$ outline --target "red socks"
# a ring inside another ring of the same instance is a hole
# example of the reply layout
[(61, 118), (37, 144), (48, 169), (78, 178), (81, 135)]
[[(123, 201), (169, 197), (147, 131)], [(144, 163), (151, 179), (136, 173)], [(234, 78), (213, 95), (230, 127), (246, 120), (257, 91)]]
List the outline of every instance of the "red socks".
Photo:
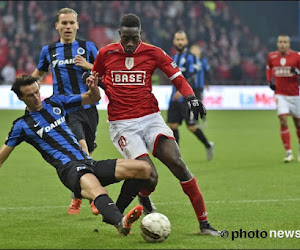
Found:
[(202, 221), (206, 221), (207, 219), (207, 215), (204, 200), (202, 195), (200, 191), (195, 177), (194, 176), (191, 180), (183, 182), (180, 182), (180, 186), (181, 185), (184, 192), (189, 198), (191, 202), (193, 207), (196, 214), (196, 216), (199, 222)]
[[(284, 128), (282, 127), (280, 128), (281, 132), (281, 139), (283, 143), (283, 145), (285, 149), (285, 150), (289, 150), (291, 149), (290, 138), (290, 133), (288, 128)], [(297, 134), (299, 137), (298, 133), (299, 133), (297, 130)]]

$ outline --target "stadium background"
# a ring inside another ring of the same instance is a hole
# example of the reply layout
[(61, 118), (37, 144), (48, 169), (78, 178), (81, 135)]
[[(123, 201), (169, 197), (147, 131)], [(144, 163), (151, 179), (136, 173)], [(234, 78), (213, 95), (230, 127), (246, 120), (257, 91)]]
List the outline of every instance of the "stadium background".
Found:
[[(276, 38), (278, 34), (283, 33), (290, 35), (292, 39), (292, 45), (295, 49), (299, 49), (299, 1), (145, 1), (8, 1), (0, 1), (0, 84), (9, 84), (16, 76), (24, 73), (31, 74), (35, 68), (42, 46), (58, 39), (58, 34), (54, 27), (55, 15), (58, 9), (67, 6), (76, 10), (79, 14), (78, 18), (80, 25), (78, 36), (95, 42), (99, 48), (111, 42), (119, 41), (117, 30), (120, 18), (125, 13), (133, 12), (141, 17), (143, 33), (142, 39), (162, 48), (172, 56), (176, 51), (172, 43), (173, 33), (180, 28), (187, 32), (190, 44), (197, 43), (201, 44), (212, 68), (212, 80), (210, 84), (219, 85), (265, 85), (265, 64), (268, 51), (276, 49)], [(171, 84), (158, 70), (153, 78), (153, 83), (157, 85)], [(51, 84), (51, 73), (44, 78), (44, 83)]]
[[(75, 9), (79, 15), (80, 26), (78, 37), (93, 39), (93, 35), (104, 36), (95, 40), (99, 47), (118, 38), (116, 31), (120, 16), (128, 12), (134, 12), (141, 17), (144, 31), (142, 39), (161, 47), (169, 53), (173, 54), (172, 33), (179, 28), (186, 29), (191, 42), (201, 42), (212, 65), (213, 85), (249, 87), (256, 89), (264, 87), (273, 93), (266, 85), (264, 71), (267, 51), (276, 49), (276, 38), (279, 33), (286, 33), (291, 36), (293, 48), (299, 50), (299, 8), (297, 1), (167, 1), (19, 1), (0, 1), (0, 68), (7, 67), (10, 72), (31, 74), (36, 64), (42, 46), (58, 38), (54, 25), (56, 10), (67, 6)], [(167, 215), (172, 225), (172, 231), (168, 239), (161, 244), (146, 244), (139, 234), (139, 225), (134, 225), (130, 237), (123, 238), (118, 236), (114, 228), (102, 222), (91, 213), (88, 202), (84, 200), (81, 212), (78, 216), (69, 216), (66, 211), (70, 201), (70, 193), (60, 182), (53, 168), (45, 162), (34, 148), (23, 143), (15, 149), (0, 171), (0, 249), (191, 249), (299, 249), (299, 238), (293, 237), (257, 239), (248, 237), (233, 240), (216, 237), (198, 237), (199, 228), (187, 197), (183, 194), (177, 181), (165, 166), (152, 157), (159, 173), (159, 184), (151, 197), (160, 212)], [(300, 198), (299, 179), (300, 173), (299, 162), (294, 161), (287, 165), (282, 162), (284, 151), (280, 142), (278, 119), (274, 110), (241, 110), (214, 110), (208, 112), (205, 134), (215, 143), (215, 156), (211, 162), (206, 161), (204, 148), (185, 127), (181, 125), (181, 154), (189, 168), (196, 176), (204, 196), (210, 221), (215, 228), (231, 232), (242, 229), (249, 232), (257, 230), (299, 230), (300, 221), (299, 206)], [(106, 110), (99, 110), (100, 121), (97, 138), (98, 147), (92, 156), (96, 159), (116, 158), (121, 156), (109, 139)], [(4, 142), (13, 121), (24, 113), (24, 108), (11, 111), (7, 105), (7, 110), (0, 110), (0, 141)], [(108, 187), (109, 193), (114, 201), (118, 196), (121, 186), (116, 184)], [(296, 155), (299, 146), (294, 132), (292, 139), (292, 146)], [(153, 80), (157, 84), (169, 84), (158, 74)], [(5, 99), (0, 88), (0, 102)], [(246, 102), (252, 99), (244, 94)], [(51, 84), (51, 78), (44, 79)], [(166, 119), (166, 111), (161, 113)], [(293, 127), (291, 119), (288, 126)], [(132, 206), (138, 203), (136, 198)], [(8, 83), (2, 79), (2, 84)]]

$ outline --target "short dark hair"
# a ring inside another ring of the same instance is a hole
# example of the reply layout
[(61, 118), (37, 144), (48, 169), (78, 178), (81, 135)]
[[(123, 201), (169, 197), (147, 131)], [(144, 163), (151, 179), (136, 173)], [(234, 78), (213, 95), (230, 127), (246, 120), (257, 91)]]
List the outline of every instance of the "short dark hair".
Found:
[(141, 24), (140, 19), (137, 15), (130, 13), (125, 15), (124, 15), (121, 20), (120, 23), (120, 27), (136, 27), (141, 28)]
[(34, 77), (30, 75), (22, 75), (18, 77), (17, 77), (14, 82), (11, 89), (18, 97), (22, 97), (23, 94), (22, 93), (20, 90), (21, 85), (22, 86), (25, 86), (33, 84), (35, 81), (38, 85), (38, 82), (37, 82), (39, 78)]

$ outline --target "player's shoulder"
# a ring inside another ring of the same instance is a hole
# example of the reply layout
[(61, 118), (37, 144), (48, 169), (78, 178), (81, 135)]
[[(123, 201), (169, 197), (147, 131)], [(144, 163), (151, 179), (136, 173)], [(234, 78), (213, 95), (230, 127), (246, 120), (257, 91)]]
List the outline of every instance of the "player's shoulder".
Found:
[(69, 95), (53, 94), (52, 95), (48, 97), (43, 100), (43, 103), (50, 104), (52, 106), (54, 106), (60, 104), (64, 98), (65, 98)]
[(13, 121), (13, 127), (16, 128), (18, 127), (22, 127), (25, 120), (28, 115), (28, 113), (27, 111), (24, 115), (19, 117)]
[(268, 53), (268, 58), (270, 59), (274, 59), (280, 56), (280, 55), (279, 51), (272, 51)]
[(290, 51), (290, 52), (292, 55), (299, 56), (300, 54), (300, 52), (299, 51), (291, 50)]
[(121, 52), (120, 46), (119, 43), (111, 43), (107, 45), (101, 48), (100, 48), (98, 53), (105, 54), (113, 54), (111, 53)]
[(150, 50), (154, 52), (155, 53), (164, 53), (162, 54), (167, 55), (167, 53), (162, 49), (161, 48), (149, 43), (143, 42), (142, 42), (140, 46), (140, 50), (139, 48), (140, 51)]
[(278, 55), (279, 53), (279, 51), (271, 51), (267, 54), (270, 55)]
[(76, 41), (79, 43), (86, 43), (87, 46), (92, 46), (90, 45), (95, 46), (95, 43), (92, 41), (79, 38), (76, 38)]

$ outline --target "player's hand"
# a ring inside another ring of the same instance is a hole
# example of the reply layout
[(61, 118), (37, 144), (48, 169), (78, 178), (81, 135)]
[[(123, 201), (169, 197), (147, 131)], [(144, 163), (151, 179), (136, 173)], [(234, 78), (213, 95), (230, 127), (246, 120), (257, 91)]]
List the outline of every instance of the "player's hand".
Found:
[(192, 113), (194, 117), (197, 121), (199, 113), (202, 120), (206, 114), (206, 110), (204, 106), (201, 101), (200, 101), (194, 96), (190, 96), (192, 95), (188, 96), (186, 100), (187, 100), (188, 108), (188, 113), (189, 117), (190, 117)]
[(75, 65), (80, 67), (84, 69), (89, 69), (89, 64), (86, 60), (85, 58), (80, 55), (76, 55), (74, 61)]
[(300, 74), (300, 70), (298, 68), (292, 67), (291, 66), (291, 70), (290, 70), (292, 74), (295, 74), (299, 76)]
[(271, 81), (268, 83), (270, 88), (274, 91), (275, 91), (276, 87), (276, 85), (272, 82), (274, 81)]
[(83, 83), (84, 81), (85, 83), (90, 89), (93, 88), (98, 87), (98, 79), (99, 73), (97, 72), (92, 72), (92, 74), (91, 74), (88, 72), (84, 72), (82, 76)]

